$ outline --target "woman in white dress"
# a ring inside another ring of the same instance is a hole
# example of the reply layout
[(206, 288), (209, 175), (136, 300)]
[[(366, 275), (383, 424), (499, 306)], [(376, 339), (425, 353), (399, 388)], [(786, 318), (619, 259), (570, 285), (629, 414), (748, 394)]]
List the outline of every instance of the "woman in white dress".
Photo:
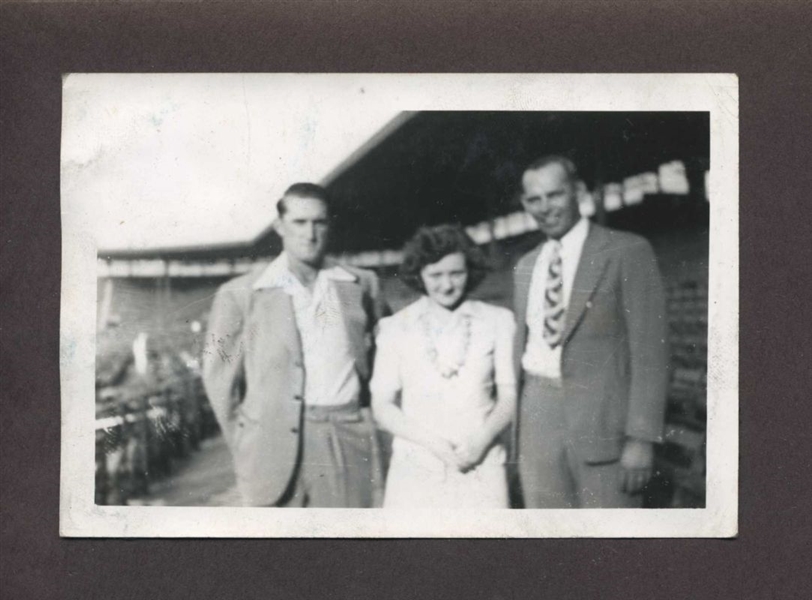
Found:
[(404, 247), (403, 280), (423, 293), (420, 299), (380, 323), (374, 372), (371, 384), (373, 412), (379, 426), (394, 435), (392, 458), (386, 482), (384, 507), (423, 508), (507, 508), (509, 503), (505, 466), (506, 452), (500, 437), (513, 419), (516, 403), (516, 381), (512, 357), (515, 322), (510, 310), (467, 299), (468, 293), (485, 277), (484, 260), (477, 247), (459, 227), (445, 226), (421, 229)]

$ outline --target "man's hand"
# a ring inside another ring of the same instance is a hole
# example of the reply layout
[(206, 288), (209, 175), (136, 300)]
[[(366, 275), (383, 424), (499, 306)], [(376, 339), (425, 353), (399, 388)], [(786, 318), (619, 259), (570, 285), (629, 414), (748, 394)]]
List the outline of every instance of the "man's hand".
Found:
[(652, 474), (654, 458), (653, 443), (634, 439), (627, 439), (620, 459), (621, 471), (621, 485), (624, 492), (631, 494), (639, 492), (648, 482)]

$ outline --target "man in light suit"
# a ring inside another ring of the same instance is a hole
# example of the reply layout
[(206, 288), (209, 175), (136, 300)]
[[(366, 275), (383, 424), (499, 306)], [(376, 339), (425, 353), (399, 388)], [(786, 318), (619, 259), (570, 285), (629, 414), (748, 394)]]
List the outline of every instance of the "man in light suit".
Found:
[(654, 253), (647, 241), (636, 235), (613, 230), (589, 222), (579, 214), (579, 197), (586, 191), (573, 163), (563, 156), (549, 156), (532, 163), (523, 174), (521, 201), (525, 210), (536, 220), (547, 240), (520, 260), (515, 269), (514, 303), (518, 325), (514, 354), (522, 380), (518, 425), (518, 468), (526, 508), (617, 508), (641, 506), (640, 492), (651, 476), (653, 465), (653, 444), (662, 441), (668, 365), (664, 292)]
[(229, 281), (218, 290), (211, 311), (204, 368), (204, 381), (207, 394), (233, 457), (239, 490), (246, 506), (369, 507), (376, 503), (383, 483), (374, 428), (366, 408), (373, 329), (386, 310), (375, 274), (358, 269), (329, 264), (325, 259), (330, 223), (327, 191), (314, 184), (302, 183), (291, 186), (277, 205), (279, 216), (275, 226), (283, 242), (283, 253), (266, 268)]

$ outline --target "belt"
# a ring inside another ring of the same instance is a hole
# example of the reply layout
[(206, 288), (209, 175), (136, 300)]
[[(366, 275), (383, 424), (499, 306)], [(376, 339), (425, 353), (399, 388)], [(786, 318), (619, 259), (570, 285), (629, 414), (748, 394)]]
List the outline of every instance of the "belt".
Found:
[(357, 422), (362, 420), (359, 403), (355, 402), (346, 404), (333, 406), (329, 405), (324, 406), (320, 405), (305, 405), (304, 410), (304, 416), (305, 420), (313, 422)]
[(563, 383), (562, 379), (558, 378), (551, 378), (534, 374), (534, 373), (528, 371), (524, 371), (525, 378), (531, 378), (546, 386), (561, 389), (563, 388)]

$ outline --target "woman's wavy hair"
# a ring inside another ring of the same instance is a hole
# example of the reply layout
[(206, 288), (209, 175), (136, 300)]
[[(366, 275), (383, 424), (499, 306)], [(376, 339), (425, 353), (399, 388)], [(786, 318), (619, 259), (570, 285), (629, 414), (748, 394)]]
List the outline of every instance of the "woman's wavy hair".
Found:
[(421, 277), (421, 270), (428, 265), (436, 263), (449, 254), (464, 253), (468, 275), (466, 287), (466, 295), (480, 284), (490, 269), (483, 253), (459, 225), (441, 225), (431, 227), (421, 227), (405, 245), (403, 251), (403, 259), (400, 269), (400, 277), (408, 286), (424, 294), (426, 290)]

